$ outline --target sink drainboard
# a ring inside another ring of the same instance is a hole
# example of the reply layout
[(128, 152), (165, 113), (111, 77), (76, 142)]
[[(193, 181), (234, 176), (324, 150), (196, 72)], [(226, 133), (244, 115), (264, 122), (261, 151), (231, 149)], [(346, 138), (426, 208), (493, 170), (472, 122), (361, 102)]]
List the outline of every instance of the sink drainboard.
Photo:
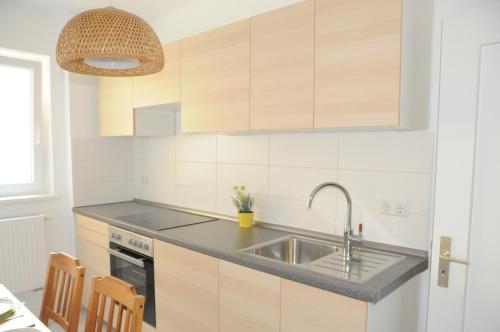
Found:
[(357, 248), (353, 250), (353, 258), (349, 263), (345, 261), (343, 254), (343, 250), (339, 250), (329, 255), (323, 257), (313, 262), (298, 266), (315, 272), (347, 280), (358, 283), (363, 283), (369, 280), (381, 272), (389, 268), (404, 258), (404, 256), (400, 255), (363, 248)]

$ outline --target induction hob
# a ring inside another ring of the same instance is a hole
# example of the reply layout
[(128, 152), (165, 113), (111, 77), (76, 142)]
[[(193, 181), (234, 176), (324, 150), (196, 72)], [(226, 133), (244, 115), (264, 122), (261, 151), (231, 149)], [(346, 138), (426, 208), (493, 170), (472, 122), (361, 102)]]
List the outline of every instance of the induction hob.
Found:
[(207, 217), (184, 212), (168, 209), (162, 209), (154, 212), (145, 213), (116, 217), (116, 219), (127, 223), (136, 226), (153, 230), (158, 231), (180, 227), (202, 223), (217, 220), (216, 218)]

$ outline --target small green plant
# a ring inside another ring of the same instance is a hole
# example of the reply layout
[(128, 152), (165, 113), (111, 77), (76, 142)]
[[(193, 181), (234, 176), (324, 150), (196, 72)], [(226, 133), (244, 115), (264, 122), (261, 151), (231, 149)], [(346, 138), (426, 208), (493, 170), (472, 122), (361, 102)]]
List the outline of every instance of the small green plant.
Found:
[(245, 186), (239, 186), (235, 185), (233, 188), (233, 192), (234, 192), (236, 196), (232, 198), (233, 203), (236, 207), (240, 213), (251, 213), (252, 211), (252, 207), (255, 201), (251, 194), (244, 191), (246, 190)]

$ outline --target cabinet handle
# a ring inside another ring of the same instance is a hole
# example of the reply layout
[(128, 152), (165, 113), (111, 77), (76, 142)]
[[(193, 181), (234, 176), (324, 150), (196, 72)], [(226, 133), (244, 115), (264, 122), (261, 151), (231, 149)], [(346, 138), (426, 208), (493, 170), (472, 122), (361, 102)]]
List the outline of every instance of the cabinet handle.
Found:
[(109, 254), (118, 258), (122, 259), (127, 262), (136, 266), (141, 267), (139, 268), (144, 268), (144, 264), (143, 260), (138, 259), (131, 257), (116, 250), (112, 249), (108, 249)]

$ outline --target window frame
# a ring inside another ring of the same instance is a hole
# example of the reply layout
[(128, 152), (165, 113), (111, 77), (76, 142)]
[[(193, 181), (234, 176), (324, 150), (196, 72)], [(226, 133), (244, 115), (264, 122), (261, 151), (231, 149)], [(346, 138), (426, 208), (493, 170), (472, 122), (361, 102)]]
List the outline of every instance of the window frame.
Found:
[(33, 182), (25, 184), (12, 184), (0, 185), (0, 200), (30, 196), (53, 194), (52, 154), (52, 150), (50, 126), (50, 83), (49, 74), (50, 72), (49, 57), (47, 56), (0, 48), (0, 65), (25, 68), (29, 69), (32, 75), (31, 84), (32, 84), (31, 91), (32, 98), (31, 113), (32, 138), (33, 142), (32, 146)]

